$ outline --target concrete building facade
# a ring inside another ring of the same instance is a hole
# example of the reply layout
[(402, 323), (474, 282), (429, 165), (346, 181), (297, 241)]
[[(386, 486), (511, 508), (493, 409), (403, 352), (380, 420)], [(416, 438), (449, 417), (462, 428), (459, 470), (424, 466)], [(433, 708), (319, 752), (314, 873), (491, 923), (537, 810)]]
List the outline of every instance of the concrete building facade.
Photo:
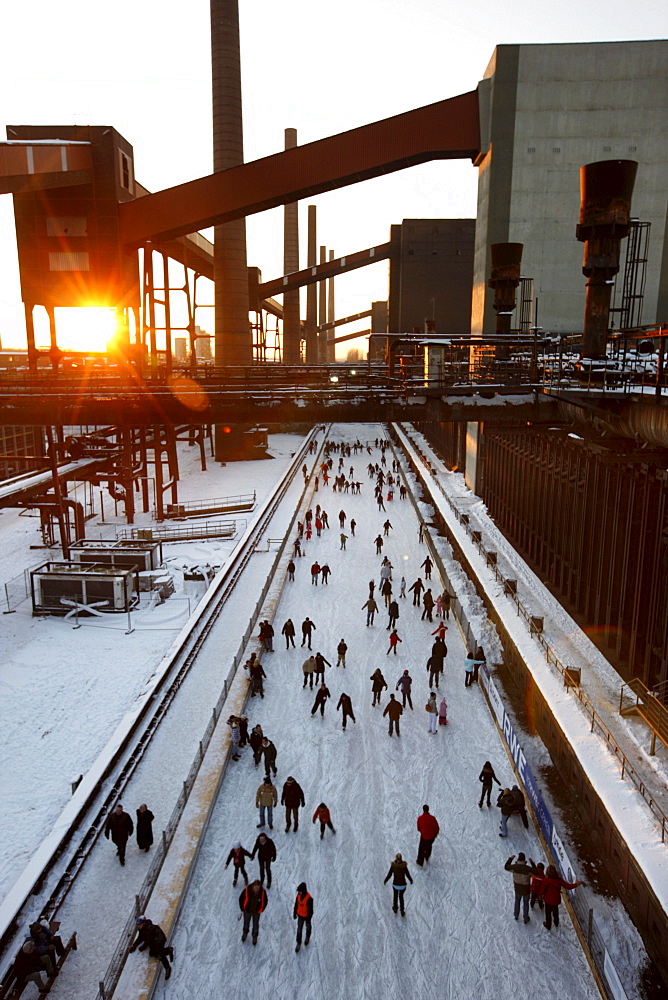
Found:
[(479, 86), (481, 118), (481, 154), (477, 161), (479, 176), (471, 326), (471, 333), (493, 333), (495, 326), (491, 290), (487, 288), (490, 266), (489, 245), (499, 242), (523, 243), (522, 273), (534, 279), (534, 292), (538, 302), (538, 325), (551, 332), (581, 332), (585, 298), (585, 280), (582, 274), (582, 245), (574, 238), (580, 207), (579, 168), (586, 163), (609, 159), (632, 159), (639, 163), (632, 205), (632, 216), (651, 223), (642, 324), (668, 321), (668, 169), (668, 90), (666, 80), (668, 41), (645, 41), (498, 46)]

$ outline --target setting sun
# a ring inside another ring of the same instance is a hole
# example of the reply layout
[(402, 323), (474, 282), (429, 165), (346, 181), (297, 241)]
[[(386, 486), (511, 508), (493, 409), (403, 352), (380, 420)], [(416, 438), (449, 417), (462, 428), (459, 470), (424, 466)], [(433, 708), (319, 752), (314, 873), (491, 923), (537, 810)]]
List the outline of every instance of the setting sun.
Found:
[(116, 309), (104, 307), (90, 307), (68, 308), (62, 307), (55, 310), (56, 323), (58, 334), (58, 345), (63, 350), (88, 351), (103, 352), (107, 351), (109, 342), (113, 341), (117, 331)]

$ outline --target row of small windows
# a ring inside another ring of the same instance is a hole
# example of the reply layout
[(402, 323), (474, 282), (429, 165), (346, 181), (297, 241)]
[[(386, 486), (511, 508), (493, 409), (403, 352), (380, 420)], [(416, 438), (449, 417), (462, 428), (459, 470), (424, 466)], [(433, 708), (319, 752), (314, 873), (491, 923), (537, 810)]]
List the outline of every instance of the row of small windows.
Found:
[[(536, 146), (528, 146), (527, 149), (527, 153), (536, 153)], [(633, 153), (637, 151), (637, 146), (633, 145), (628, 147), (628, 152)], [(603, 152), (608, 153), (612, 152), (612, 146), (603, 146)], [(552, 152), (556, 154), (561, 152), (561, 147), (553, 147)]]

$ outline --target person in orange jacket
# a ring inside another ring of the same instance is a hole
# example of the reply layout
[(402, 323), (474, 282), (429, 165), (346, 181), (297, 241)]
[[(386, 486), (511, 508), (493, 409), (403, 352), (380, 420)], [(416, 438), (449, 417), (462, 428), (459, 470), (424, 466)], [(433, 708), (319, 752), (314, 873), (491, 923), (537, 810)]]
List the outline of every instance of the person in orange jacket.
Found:
[(304, 942), (305, 947), (309, 944), (311, 933), (311, 924), (313, 913), (313, 899), (307, 888), (306, 883), (302, 882), (297, 888), (297, 893), (293, 910), (293, 919), (297, 919), (297, 934), (295, 952), (298, 953), (301, 947), (302, 939), (302, 931), (305, 926), (306, 932)]
[(336, 831), (331, 821), (330, 811), (324, 802), (321, 802), (313, 814), (312, 821), (314, 825), (318, 819), (320, 823), (320, 839), (324, 839), (325, 828), (329, 827), (334, 835)]
[(559, 927), (559, 905), (561, 901), (561, 889), (573, 889), (583, 884), (581, 881), (570, 883), (560, 877), (555, 866), (549, 864), (540, 891), (545, 903), (545, 916), (544, 927), (550, 931), (553, 919), (555, 927)]
[(252, 921), (252, 943), (256, 946), (258, 937), (260, 916), (266, 907), (268, 900), (267, 894), (259, 879), (242, 890), (239, 899), (239, 906), (243, 914), (243, 923), (242, 942), (246, 940)]

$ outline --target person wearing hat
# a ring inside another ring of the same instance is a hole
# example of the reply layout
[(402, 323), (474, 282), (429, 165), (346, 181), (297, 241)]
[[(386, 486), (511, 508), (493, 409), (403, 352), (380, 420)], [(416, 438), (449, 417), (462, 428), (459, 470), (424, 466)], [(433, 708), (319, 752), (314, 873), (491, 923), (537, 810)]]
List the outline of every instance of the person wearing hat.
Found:
[(252, 943), (256, 946), (258, 936), (260, 915), (267, 906), (268, 898), (259, 878), (245, 888), (239, 896), (239, 906), (243, 915), (243, 923), (242, 942), (246, 940), (252, 922)]
[(266, 875), (267, 888), (271, 887), (272, 878), (271, 871), (271, 863), (276, 860), (276, 850), (274, 842), (264, 833), (260, 833), (257, 839), (250, 857), (254, 859), (257, 853), (259, 862), (260, 874), (260, 882), (263, 883)]
[(518, 861), (514, 862), (515, 854), (509, 857), (504, 866), (505, 870), (513, 872), (513, 881), (515, 894), (514, 911), (514, 920), (519, 920), (520, 906), (522, 904), (524, 924), (530, 922), (529, 911), (531, 877), (537, 872), (535, 864), (530, 857), (528, 865), (524, 853), (520, 852), (517, 856)]
[(290, 831), (293, 818), (294, 820), (294, 832), (298, 831), (298, 811), (300, 806), (304, 808), (305, 804), (303, 791), (301, 787), (292, 776), (288, 776), (282, 790), (281, 804), (285, 805), (286, 825), (286, 833)]
[(313, 912), (313, 899), (307, 888), (306, 883), (302, 882), (297, 888), (297, 893), (293, 910), (293, 919), (297, 919), (297, 932), (295, 952), (298, 953), (301, 947), (302, 939), (302, 931), (305, 926), (306, 932), (304, 942), (305, 947), (309, 944), (311, 933), (311, 924)]
[(13, 962), (13, 972), (18, 984), (22, 985), (33, 981), (41, 993), (47, 993), (47, 987), (43, 982), (41, 973), (45, 968), (42, 957), (38, 955), (34, 941), (29, 940), (23, 944)]
[(256, 794), (256, 806), (260, 811), (259, 817), (260, 821), (257, 825), (257, 829), (265, 826), (265, 811), (268, 819), (269, 828), (273, 830), (273, 808), (278, 804), (277, 791), (268, 774), (262, 783), (258, 788)]
[(398, 909), (402, 910), (400, 915), (405, 916), (404, 899), (404, 894), (406, 889), (407, 879), (413, 884), (413, 880), (408, 869), (407, 863), (402, 857), (401, 853), (397, 853), (391, 865), (387, 875), (384, 880), (385, 885), (391, 877), (393, 880), (393, 912), (397, 913)]
[(118, 803), (113, 811), (108, 817), (105, 824), (105, 839), (110, 838), (117, 848), (117, 853), (121, 866), (125, 866), (125, 856), (127, 843), (129, 836), (134, 832), (134, 825), (130, 816), (124, 811), (121, 803)]
[(245, 869), (244, 860), (246, 856), (252, 859), (252, 855), (242, 846), (240, 842), (236, 842), (231, 849), (224, 867), (227, 869), (232, 860), (234, 868), (233, 886), (237, 885), (239, 873), (243, 876), (245, 885), (248, 885), (248, 877)]
[(412, 680), (408, 670), (404, 670), (395, 687), (395, 690), (401, 690), (402, 696), (402, 706), (405, 707), (407, 701), (412, 711), (413, 709), (411, 694)]
[(174, 960), (174, 950), (172, 946), (167, 947), (167, 939), (165, 933), (159, 925), (155, 924), (148, 918), (143, 915), (137, 918), (137, 936), (129, 950), (132, 954), (138, 947), (141, 952), (148, 948), (150, 957), (159, 958), (165, 970), (165, 979), (169, 980), (172, 970), (168, 959)]

